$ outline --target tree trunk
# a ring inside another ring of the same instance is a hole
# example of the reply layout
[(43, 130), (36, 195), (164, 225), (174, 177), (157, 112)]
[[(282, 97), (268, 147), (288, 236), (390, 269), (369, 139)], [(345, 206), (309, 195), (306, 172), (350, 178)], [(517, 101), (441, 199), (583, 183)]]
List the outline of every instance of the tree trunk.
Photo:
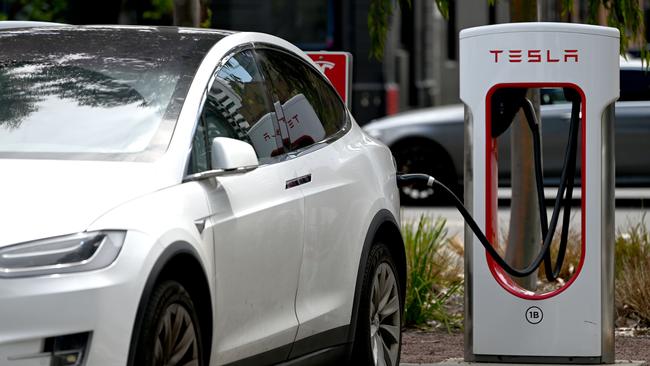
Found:
[(199, 27), (200, 24), (201, 8), (200, 0), (174, 0), (173, 19), (174, 26), (195, 27)]
[[(533, 144), (532, 137), (522, 111), (518, 112), (511, 126), (510, 144), (511, 148), (511, 213), (505, 260), (516, 268), (524, 268), (532, 262), (539, 251), (541, 242), (540, 222), (537, 198), (535, 187), (534, 157), (532, 148)], [(510, 6), (512, 22), (537, 21), (537, 0), (512, 0)], [(533, 292), (537, 287), (537, 271), (524, 278), (513, 278), (519, 285)], [(533, 103), (537, 117), (540, 113), (540, 99), (538, 90), (529, 90), (527, 96)]]

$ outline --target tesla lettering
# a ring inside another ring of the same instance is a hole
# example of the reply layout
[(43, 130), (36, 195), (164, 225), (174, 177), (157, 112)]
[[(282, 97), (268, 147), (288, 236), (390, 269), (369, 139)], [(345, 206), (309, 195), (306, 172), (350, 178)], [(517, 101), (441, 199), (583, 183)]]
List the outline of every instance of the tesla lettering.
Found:
[(507, 50), (495, 49), (488, 52), (494, 56), (494, 63), (498, 63), (504, 60), (510, 63), (519, 63), (523, 62), (530, 63), (539, 63), (543, 62), (548, 63), (568, 63), (570, 62), (579, 63), (579, 54), (577, 49), (566, 49), (559, 53), (549, 50), (533, 49), (527, 50), (515, 49)]

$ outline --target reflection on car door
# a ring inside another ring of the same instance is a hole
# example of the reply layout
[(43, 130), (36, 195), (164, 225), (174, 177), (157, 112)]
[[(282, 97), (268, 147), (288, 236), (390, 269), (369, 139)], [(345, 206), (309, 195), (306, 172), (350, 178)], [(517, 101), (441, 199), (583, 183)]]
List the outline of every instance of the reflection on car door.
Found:
[(295, 162), (281, 158), (285, 152), (275, 139), (277, 122), (251, 51), (244, 51), (230, 57), (217, 72), (208, 93), (195, 139), (195, 145), (200, 145), (202, 137), (206, 146), (203, 167), (209, 166), (211, 139), (221, 136), (240, 139), (253, 144), (261, 166), (247, 173), (221, 177), (203, 182), (213, 214), (205, 225), (214, 232), (215, 256), (216, 297), (214, 301), (216, 309), (215, 327), (221, 331), (213, 342), (213, 349), (220, 363), (228, 363), (270, 350), (274, 350), (266, 361), (278, 362), (287, 358), (298, 327), (294, 306), (303, 245), (304, 217), (303, 196), (299, 189), (287, 189), (287, 181), (296, 177)]

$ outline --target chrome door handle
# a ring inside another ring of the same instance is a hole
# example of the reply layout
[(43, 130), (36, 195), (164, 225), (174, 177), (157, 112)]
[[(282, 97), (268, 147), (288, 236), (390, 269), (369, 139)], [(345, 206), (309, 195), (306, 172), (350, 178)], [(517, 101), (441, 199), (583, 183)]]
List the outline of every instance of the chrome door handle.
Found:
[(308, 175), (303, 175), (303, 176), (292, 179), (286, 181), (285, 189), (288, 189), (293, 188), (297, 186), (311, 182), (311, 174), (306, 174)]

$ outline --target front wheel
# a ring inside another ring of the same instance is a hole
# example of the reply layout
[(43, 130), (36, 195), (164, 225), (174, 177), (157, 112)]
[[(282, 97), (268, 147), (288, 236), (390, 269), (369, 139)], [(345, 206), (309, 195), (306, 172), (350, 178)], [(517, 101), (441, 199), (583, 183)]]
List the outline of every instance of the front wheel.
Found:
[(181, 284), (175, 281), (166, 281), (157, 285), (152, 294), (145, 310), (140, 337), (138, 341), (135, 359), (135, 365), (150, 366), (164, 366), (168, 365), (191, 366), (201, 366), (205, 364), (202, 359), (202, 343), (197, 314), (192, 300), (189, 294)]
[(399, 365), (401, 346), (401, 315), (403, 311), (403, 300), (401, 294), (398, 273), (389, 249), (385, 244), (379, 243), (371, 248), (367, 261), (362, 289), (353, 354), (353, 364), (358, 365), (389, 366), (395, 366)]

